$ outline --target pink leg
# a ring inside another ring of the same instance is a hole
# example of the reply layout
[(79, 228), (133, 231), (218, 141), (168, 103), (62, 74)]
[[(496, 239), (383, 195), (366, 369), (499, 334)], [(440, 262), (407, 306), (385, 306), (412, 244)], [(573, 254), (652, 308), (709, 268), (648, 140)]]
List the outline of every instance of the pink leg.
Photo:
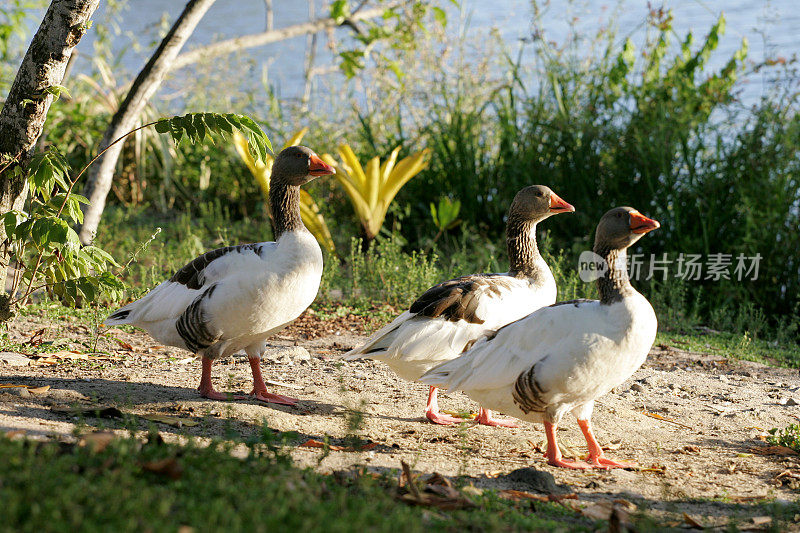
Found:
[(596, 468), (608, 469), (613, 468), (632, 468), (636, 466), (628, 463), (617, 462), (606, 458), (602, 449), (593, 434), (592, 428), (589, 420), (577, 420), (587, 442), (589, 454), (588, 460), (591, 465)]
[(437, 402), (438, 390), (436, 387), (430, 387), (428, 400), (425, 412), (426, 417), (433, 423), (443, 425), (450, 425), (464, 422), (464, 419), (458, 418), (439, 413), (438, 400)]
[(481, 407), (478, 417), (476, 418), (476, 422), (480, 424), (497, 427), (518, 428), (519, 424), (513, 419), (496, 419), (492, 417), (492, 411)]
[(211, 368), (213, 360), (204, 356), (201, 360), (202, 369), (201, 374), (201, 381), (198, 389), (202, 397), (217, 400), (245, 399), (245, 397), (241, 396), (236, 396), (231, 394), (221, 393), (214, 389), (211, 378)]
[(299, 400), (295, 398), (274, 394), (267, 392), (266, 385), (263, 379), (260, 366), (260, 358), (249, 358), (249, 361), (253, 376), (254, 386), (253, 390), (250, 394), (260, 401), (285, 405), (294, 406)]
[(556, 425), (546, 421), (544, 423), (547, 441), (547, 447), (546, 456), (549, 464), (553, 466), (576, 469), (591, 469), (590, 465), (581, 461), (570, 461), (562, 459), (562, 456), (557, 444), (556, 433)]

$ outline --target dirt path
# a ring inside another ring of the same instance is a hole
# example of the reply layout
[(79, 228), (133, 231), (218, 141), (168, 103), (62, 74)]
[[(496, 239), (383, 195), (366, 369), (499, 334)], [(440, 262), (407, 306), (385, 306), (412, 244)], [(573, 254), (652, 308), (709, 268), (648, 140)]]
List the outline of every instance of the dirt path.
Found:
[[(293, 453), (299, 463), (328, 471), (363, 464), (376, 468), (398, 468), (402, 459), (421, 472), (471, 476), (476, 487), (578, 492), (582, 499), (625, 498), (654, 511), (693, 513), (714, 524), (728, 515), (745, 513), (734, 504), (763, 499), (796, 500), (797, 490), (775, 478), (788, 470), (800, 474), (800, 458), (758, 454), (768, 446), (758, 437), (771, 427), (783, 427), (799, 419), (800, 385), (797, 372), (661, 346), (654, 349), (644, 366), (616, 392), (599, 400), (593, 421), (601, 444), (610, 444), (609, 456), (638, 464), (644, 469), (578, 472), (548, 467), (537, 450), (544, 441), (541, 426), (526, 423), (514, 430), (464, 424), (463, 428), (434, 426), (422, 417), (427, 387), (399, 379), (383, 365), (369, 361), (344, 364), (331, 359), (362, 339), (356, 322), (320, 326), (314, 333), (314, 318), (307, 318), (302, 328), (290, 329), (273, 341), (272, 360), (263, 361), (264, 377), (289, 385), (273, 387), (273, 391), (302, 399), (298, 407), (285, 407), (249, 401), (217, 402), (201, 399), (196, 392), (200, 365), (183, 351), (159, 346), (144, 334), (111, 329), (98, 346), (118, 356), (110, 360), (67, 360), (63, 363), (14, 366), (0, 362), (0, 383), (52, 387), (43, 395), (20, 393), (18, 389), (0, 389), (0, 431), (21, 430), (32, 436), (71, 435), (79, 419), (59, 410), (77, 406), (112, 405), (136, 414), (160, 414), (188, 418), (200, 424), (179, 429), (157, 423), (158, 429), (165, 435), (223, 436), (232, 429), (246, 436), (258, 430), (263, 420), (274, 430), (298, 432)], [(35, 341), (57, 341), (51, 352), (75, 349), (85, 352), (94, 340), (85, 325), (49, 325), (45, 321), (28, 319), (16, 323), (11, 340), (30, 339), (39, 328), (47, 328)], [(324, 458), (322, 450), (296, 446), (308, 440), (329, 437), (334, 444), (346, 444), (348, 409), (365, 411), (360, 437), (375, 444), (366, 452), (334, 451)], [(215, 363), (214, 377), (219, 390), (248, 391), (251, 384), (249, 367), (242, 355)], [(566, 420), (560, 438), (578, 453), (586, 453), (575, 420)], [(477, 408), (461, 392), (442, 396), (442, 408), (463, 411)], [(87, 418), (89, 426), (123, 427), (119, 421)]]

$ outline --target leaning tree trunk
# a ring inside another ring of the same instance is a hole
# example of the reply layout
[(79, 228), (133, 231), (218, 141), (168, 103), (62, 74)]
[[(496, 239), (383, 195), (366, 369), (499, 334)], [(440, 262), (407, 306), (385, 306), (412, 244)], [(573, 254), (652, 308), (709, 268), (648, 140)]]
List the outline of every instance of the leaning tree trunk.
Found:
[[(47, 89), (60, 85), (73, 50), (89, 27), (88, 21), (98, 6), (100, 0), (53, 0), (25, 55), (0, 114), (0, 217), (11, 210), (21, 210), (27, 197), (27, 181), (16, 169), (24, 168), (42, 131), (51, 104), (55, 98)], [(0, 252), (0, 295), (5, 292), (8, 262), (7, 247), (3, 246)], [(7, 239), (4, 226), (0, 223), (0, 244)]]
[[(160, 86), (172, 63), (202, 18), (215, 0), (190, 0), (177, 20), (135, 80), (125, 99), (113, 117), (99, 146), (100, 151), (106, 148), (114, 141), (135, 127), (139, 116), (149, 99)], [(115, 168), (123, 146), (122, 142), (112, 145), (89, 170), (87, 182), (83, 193), (91, 201), (84, 209), (84, 221), (79, 234), (81, 240), (85, 245), (93, 240), (105, 206), (106, 198), (111, 187)]]

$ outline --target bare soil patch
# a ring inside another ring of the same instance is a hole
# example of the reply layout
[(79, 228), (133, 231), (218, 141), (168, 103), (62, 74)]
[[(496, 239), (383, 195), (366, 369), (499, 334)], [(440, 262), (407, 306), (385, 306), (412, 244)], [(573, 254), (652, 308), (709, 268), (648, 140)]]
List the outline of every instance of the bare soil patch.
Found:
[[(0, 383), (51, 388), (37, 394), (14, 388), (0, 388), (0, 432), (21, 431), (33, 437), (71, 436), (77, 424), (121, 428), (123, 423), (111, 419), (75, 416), (66, 411), (77, 407), (110, 406), (138, 415), (164, 415), (190, 420), (198, 425), (179, 428), (142, 419), (140, 430), (154, 423), (166, 438), (192, 435), (202, 438), (224, 437), (234, 431), (248, 437), (265, 423), (275, 431), (298, 433), (290, 442), (297, 462), (323, 471), (342, 470), (359, 464), (378, 469), (399, 468), (401, 459), (420, 472), (469, 476), (476, 487), (549, 492), (577, 492), (580, 498), (590, 500), (623, 498), (655, 513), (691, 513), (708, 525), (724, 523), (732, 516), (751, 518), (747, 505), (764, 500), (795, 501), (799, 482), (786, 472), (800, 476), (800, 457), (774, 454), (763, 440), (766, 430), (798, 421), (800, 410), (800, 383), (796, 370), (783, 369), (660, 345), (654, 348), (644, 366), (630, 380), (598, 402), (594, 418), (597, 435), (611, 457), (638, 464), (642, 469), (580, 472), (549, 467), (540, 455), (544, 440), (541, 426), (523, 422), (518, 430), (464, 424), (460, 427), (435, 426), (422, 417), (427, 387), (403, 381), (382, 364), (370, 361), (343, 363), (334, 358), (362, 340), (364, 321), (354, 316), (322, 321), (310, 314), (272, 340), (271, 358), (262, 362), (266, 378), (280, 383), (272, 391), (302, 399), (296, 408), (249, 401), (215, 402), (198, 397), (199, 363), (184, 351), (158, 345), (144, 333), (111, 329), (96, 339), (89, 328), (78, 321), (57, 323), (35, 318), (18, 319), (11, 333), (13, 341), (40, 344), (23, 355), (51, 353), (51, 358), (37, 357), (26, 367), (0, 362)], [(214, 379), (219, 390), (248, 392), (252, 378), (244, 355), (216, 362)], [(365, 447), (357, 452), (298, 446), (312, 439), (348, 447), (348, 412), (363, 410), (363, 425), (357, 433)], [(583, 440), (574, 420), (566, 420), (560, 435), (565, 444), (579, 454), (586, 453)], [(476, 405), (459, 392), (442, 396), (443, 409), (474, 412)], [(70, 358), (71, 351), (87, 353), (97, 342), (97, 351), (111, 353), (113, 357)]]

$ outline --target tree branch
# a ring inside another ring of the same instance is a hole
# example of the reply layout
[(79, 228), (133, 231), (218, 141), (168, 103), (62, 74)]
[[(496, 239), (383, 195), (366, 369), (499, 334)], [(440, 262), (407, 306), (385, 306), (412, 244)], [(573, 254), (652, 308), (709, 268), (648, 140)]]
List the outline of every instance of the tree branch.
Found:
[(299, 36), (345, 25), (351, 25), (357, 21), (375, 18), (380, 16), (388, 9), (398, 6), (402, 2), (394, 2), (385, 6), (368, 9), (357, 12), (341, 23), (332, 18), (321, 18), (306, 23), (298, 24), (275, 30), (240, 37), (219, 42), (192, 50), (178, 56), (172, 64), (173, 70), (185, 67), (198, 62), (202, 60), (226, 55), (239, 50), (261, 46)]

